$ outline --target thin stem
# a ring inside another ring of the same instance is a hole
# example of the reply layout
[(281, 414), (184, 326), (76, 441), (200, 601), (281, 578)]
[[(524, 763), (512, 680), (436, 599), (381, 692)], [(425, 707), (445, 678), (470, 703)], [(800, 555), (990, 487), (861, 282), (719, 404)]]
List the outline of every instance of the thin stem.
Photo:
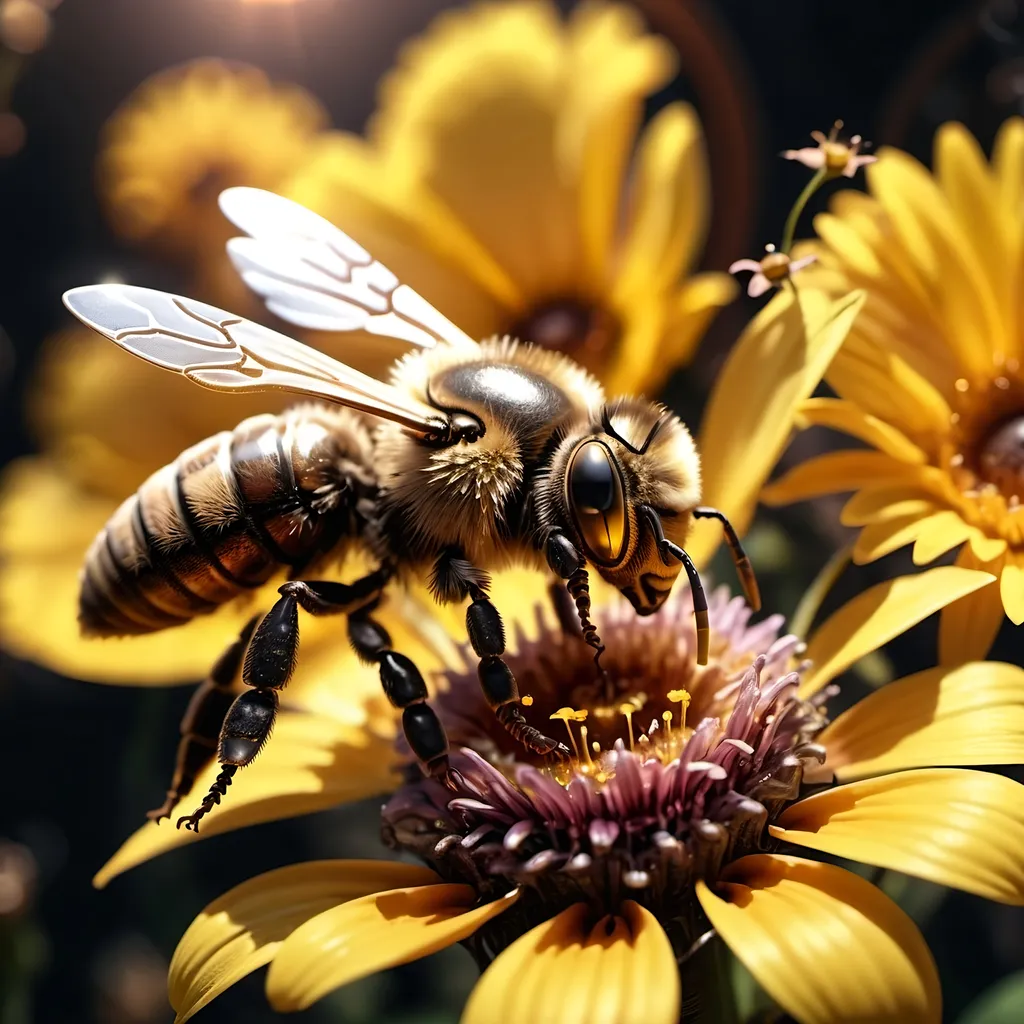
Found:
[(729, 955), (721, 939), (716, 936), (709, 941), (682, 965), (680, 972), (683, 1002), (682, 1024), (739, 1024), (729, 969)]
[(789, 214), (785, 224), (780, 250), (784, 254), (788, 255), (792, 247), (798, 221), (811, 197), (826, 179), (828, 173), (827, 168), (823, 166), (814, 174), (798, 197)]

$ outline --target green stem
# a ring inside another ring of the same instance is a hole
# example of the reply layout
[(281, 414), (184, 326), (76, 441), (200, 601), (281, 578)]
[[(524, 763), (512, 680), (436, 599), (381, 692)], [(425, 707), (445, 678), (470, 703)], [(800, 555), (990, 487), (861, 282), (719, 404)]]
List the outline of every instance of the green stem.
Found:
[(792, 247), (798, 221), (811, 197), (826, 179), (828, 173), (827, 168), (823, 166), (814, 174), (798, 197), (791, 210), (785, 223), (780, 251), (788, 256)]
[(733, 990), (728, 951), (721, 939), (716, 936), (711, 940), (682, 965), (680, 972), (683, 1005), (682, 1024), (738, 1024), (738, 1017)]

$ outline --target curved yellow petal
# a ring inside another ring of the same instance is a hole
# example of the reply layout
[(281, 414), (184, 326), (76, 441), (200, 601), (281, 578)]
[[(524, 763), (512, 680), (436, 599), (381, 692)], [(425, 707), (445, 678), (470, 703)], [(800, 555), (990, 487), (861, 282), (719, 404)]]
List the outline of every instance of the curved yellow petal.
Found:
[(921, 491), (912, 484), (887, 484), (863, 487), (847, 501), (840, 513), (840, 521), (843, 525), (854, 526), (885, 522), (913, 515), (923, 519), (934, 507), (934, 503), (921, 495)]
[(1004, 566), (1000, 575), (1000, 595), (1004, 609), (1008, 618), (1016, 625), (1024, 624), (1024, 567), (1012, 561), (1008, 560)]
[[(987, 655), (1005, 618), (999, 587), (989, 584), (944, 607), (940, 615), (938, 644), (940, 664), (953, 665), (982, 659)], [(1001, 572), (1002, 560), (984, 563), (977, 558), (968, 544), (958, 552), (955, 564), (959, 567), (982, 570), (993, 574), (994, 580)]]
[(801, 405), (797, 419), (797, 426), (822, 426), (849, 434), (898, 460), (909, 463), (922, 464), (926, 461), (926, 453), (891, 424), (863, 410), (854, 402), (829, 398), (810, 398)]
[[(570, 180), (576, 181), (582, 244), (589, 277), (595, 287), (605, 287), (618, 228), (625, 172), (643, 116), (643, 98), (669, 81), (676, 64), (675, 53), (663, 38), (646, 33), (638, 13), (623, 4), (588, 4), (575, 7), (566, 25), (565, 86), (558, 125), (560, 156)], [(706, 191), (693, 197), (698, 204), (706, 204)], [(680, 168), (680, 179), (692, 176), (686, 166)], [(701, 154), (694, 152), (692, 159), (701, 160)]]
[(559, 161), (557, 120), (565, 96), (563, 31), (556, 10), (543, 4), (517, 3), (452, 12), (436, 20), (428, 31), (403, 50), (397, 66), (380, 85), (380, 105), (371, 129), (392, 166), (433, 194), (478, 243), (498, 261), (523, 301), (530, 296), (571, 293), (582, 263), (582, 246), (577, 223), (574, 183), (566, 180)]
[(586, 905), (577, 904), (528, 932), (503, 951), (485, 972), (473, 990), (462, 1017), (462, 1024), (492, 1024), (497, 1007), (501, 1007), (500, 1019), (507, 1024), (529, 1024), (549, 1020), (565, 1024), (676, 1024), (681, 1009), (678, 971), (668, 938), (653, 914), (633, 901), (623, 902), (620, 915), (591, 923)]
[(775, 838), (830, 854), (910, 874), (1012, 905), (1024, 905), (1024, 786), (1003, 776), (974, 770), (934, 768), (901, 772), (842, 785), (811, 796), (788, 808), (770, 831)]
[(905, 512), (897, 516), (870, 523), (862, 529), (854, 545), (852, 559), (855, 564), (866, 564), (876, 560), (916, 540), (922, 528), (935, 510), (935, 506), (929, 502), (919, 505), (908, 503)]
[(858, 329), (852, 332), (826, 372), (825, 379), (840, 397), (850, 401), (870, 414), (915, 436), (942, 435), (948, 428), (951, 409), (939, 390), (889, 347), (877, 344)]
[(852, 491), (861, 487), (885, 483), (905, 485), (908, 474), (906, 465), (881, 452), (857, 450), (840, 450), (812, 458), (798, 464), (766, 487), (761, 494), (761, 500), (767, 505), (784, 505), (828, 494)]
[(168, 997), (176, 1013), (175, 1024), (181, 1024), (242, 978), (270, 961), (286, 938), (309, 919), (336, 905), (379, 891), (403, 886), (430, 885), (440, 880), (430, 869), (396, 862), (329, 860), (292, 865), (263, 874), (238, 885), (207, 906), (188, 928), (174, 952), (168, 974)]
[(806, 656), (813, 664), (801, 683), (800, 694), (804, 697), (812, 695), (865, 654), (870, 653), (952, 601), (992, 582), (991, 574), (950, 566), (946, 566), (883, 582), (858, 595), (838, 610), (822, 624), (809, 641)]
[(712, 925), (756, 980), (782, 1008), (803, 1024), (938, 1024), (941, 1018), (941, 990), (933, 959), (915, 925), (894, 903), (864, 879), (836, 866), (776, 855), (754, 855), (732, 863), (722, 875), (721, 897), (699, 881), (696, 894)]
[(469, 885), (438, 884), (418, 887), (404, 887), (369, 895), (329, 909), (310, 919), (289, 935), (274, 958), (267, 976), (267, 996), (274, 1009), (285, 1012), (304, 1009), (333, 990), (368, 974), (415, 960), (463, 940), (515, 903), (520, 893), (517, 888), (501, 898), (474, 908), (476, 893)]
[[(958, 225), (970, 246), (971, 258), (982, 271), (985, 284), (999, 310), (1000, 333), (990, 338), (991, 349), (1002, 354), (1007, 352), (1006, 329), (1013, 321), (1013, 305), (1016, 295), (1016, 268), (1014, 257), (1018, 244), (1020, 225), (1019, 218), (1006, 216), (1000, 204), (995, 178), (976, 139), (961, 123), (946, 123), (939, 128), (935, 137), (935, 176), (949, 203)], [(1017, 341), (1012, 339), (1012, 351), (1016, 351)]]
[(975, 528), (966, 523), (959, 514), (951, 510), (942, 510), (931, 515), (922, 524), (914, 544), (912, 559), (915, 565), (925, 565), (962, 543), (970, 537)]
[(183, 798), (170, 820), (142, 825), (120, 848), (94, 877), (94, 885), (101, 888), (121, 873), (167, 851), (209, 836), (259, 823), (325, 810), (341, 803), (390, 792), (397, 784), (396, 761), (391, 740), (373, 735), (370, 731), (325, 717), (282, 710), (272, 736), (257, 760), (237, 773), (223, 803), (203, 820), (199, 834), (174, 827), (175, 817), (190, 813), (206, 794), (220, 767), (216, 763), (200, 774), (190, 793)]
[[(743, 534), (752, 519), (759, 491), (788, 440), (798, 406), (810, 396), (848, 332), (864, 301), (863, 293), (852, 293), (830, 303), (822, 293), (800, 289), (795, 297), (786, 288), (763, 309), (736, 343), (715, 383), (700, 430), (700, 446), (704, 476), (703, 500), (727, 513), (738, 531)], [(721, 542), (721, 531), (699, 522), (687, 547), (697, 565), (705, 564)], [(757, 444), (748, 443), (751, 437), (759, 438)]]
[(1024, 763), (1024, 669), (1000, 662), (973, 662), (957, 667), (937, 667), (892, 682), (865, 697), (830, 723), (817, 739), (827, 750), (827, 763), (840, 781), (891, 771), (936, 765), (991, 765)]
[(674, 286), (682, 270), (692, 262), (704, 238), (708, 213), (708, 181), (701, 126), (695, 111), (687, 104), (677, 102), (664, 107), (645, 129), (640, 143), (630, 206), (631, 212), (622, 244), (621, 265), (613, 291), (617, 305), (650, 300), (651, 296), (668, 290)]

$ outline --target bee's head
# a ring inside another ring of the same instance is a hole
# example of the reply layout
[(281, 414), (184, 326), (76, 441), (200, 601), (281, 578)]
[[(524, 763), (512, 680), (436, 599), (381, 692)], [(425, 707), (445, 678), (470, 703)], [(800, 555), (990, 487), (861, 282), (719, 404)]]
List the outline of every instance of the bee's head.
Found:
[(667, 565), (660, 556), (648, 516), (639, 514), (643, 505), (655, 511), (667, 538), (682, 547), (690, 528), (692, 510), (700, 500), (700, 463), (689, 431), (678, 418), (663, 407), (643, 399), (627, 398), (605, 405), (596, 423), (562, 441), (553, 461), (549, 496), (563, 527), (603, 578), (622, 592), (641, 616), (654, 613), (666, 599), (682, 566), (674, 559)]

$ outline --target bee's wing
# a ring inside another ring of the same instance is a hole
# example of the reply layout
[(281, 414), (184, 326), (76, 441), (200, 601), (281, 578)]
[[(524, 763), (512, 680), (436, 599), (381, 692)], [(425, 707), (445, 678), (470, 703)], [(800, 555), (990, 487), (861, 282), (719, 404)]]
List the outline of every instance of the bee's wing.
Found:
[(229, 257), (247, 285), (266, 300), (267, 308), (282, 319), (302, 327), (332, 331), (362, 331), (395, 338), (423, 348), (447, 345), (462, 349), (475, 349), (477, 343), (334, 225), (301, 205), (270, 192), (250, 187), (233, 187), (220, 194), (220, 208), (232, 223), (250, 236), (231, 239), (227, 246)]
[(161, 367), (182, 374), (201, 386), (220, 391), (286, 390), (343, 405), (396, 422), (423, 435), (433, 435), (448, 422), (445, 414), (392, 387), (273, 330), (198, 301), (150, 289), (118, 284), (99, 284), (72, 289), (64, 294), (65, 306), (82, 321), (129, 352)]

